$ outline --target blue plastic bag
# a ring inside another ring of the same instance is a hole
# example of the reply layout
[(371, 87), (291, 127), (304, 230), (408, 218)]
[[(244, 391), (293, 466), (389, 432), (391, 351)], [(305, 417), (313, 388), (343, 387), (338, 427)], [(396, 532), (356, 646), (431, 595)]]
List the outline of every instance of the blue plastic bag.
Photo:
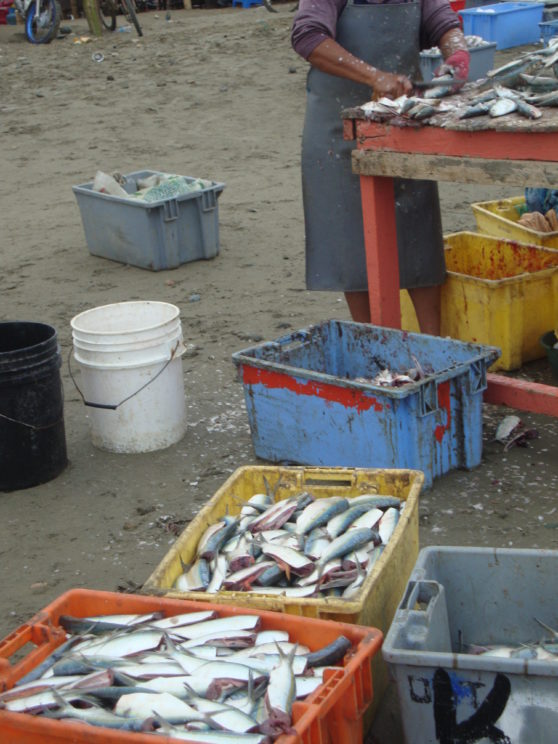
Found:
[(558, 190), (542, 188), (527, 187), (529, 188), (525, 188), (525, 198), (527, 210), (529, 212), (539, 212), (544, 215), (549, 210), (553, 208), (558, 210)]

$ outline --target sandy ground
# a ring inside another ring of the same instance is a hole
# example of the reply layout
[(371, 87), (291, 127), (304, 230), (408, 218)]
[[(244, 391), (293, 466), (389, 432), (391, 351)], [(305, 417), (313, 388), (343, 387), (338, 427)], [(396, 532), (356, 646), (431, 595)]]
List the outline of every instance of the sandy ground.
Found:
[[(77, 45), (73, 39), (89, 33), (84, 20), (70, 22), (74, 34), (41, 48), (27, 43), (20, 27), (0, 26), (1, 239), (0, 318), (45, 321), (57, 328), (65, 360), (71, 347), (70, 319), (80, 311), (111, 302), (152, 298), (179, 305), (186, 344), (194, 345), (183, 361), (189, 426), (183, 441), (167, 450), (137, 456), (108, 454), (92, 447), (84, 408), (63, 366), (69, 467), (54, 481), (33, 489), (0, 495), (0, 638), (69, 587), (128, 589), (141, 586), (185, 524), (237, 467), (255, 462), (241, 388), (230, 357), (234, 351), (329, 318), (349, 319), (342, 297), (335, 293), (310, 293), (305, 290), (299, 160), (307, 65), (289, 47), (290, 16), (285, 5), (274, 16), (262, 9), (172, 11), (168, 22), (164, 13), (141, 14), (145, 37), (120, 32)], [(186, 264), (173, 271), (154, 273), (89, 256), (71, 185), (88, 182), (98, 170), (127, 172), (148, 168), (224, 181), (227, 186), (220, 200), (221, 253), (215, 260)], [(558, 548), (556, 423), (542, 417), (522, 416), (526, 423), (537, 427), (541, 436), (527, 448), (503, 452), (501, 445), (489, 441), (505, 411), (486, 407), (483, 464), (473, 472), (456, 471), (440, 479), (421, 499), (421, 543)], [(469, 202), (516, 194), (502, 188), (483, 189), (444, 184), (441, 188), (444, 230), (475, 228)], [(546, 379), (545, 364), (533, 364), (520, 373), (524, 378)], [(93, 61), (94, 52), (103, 52), (104, 62)], [(397, 729), (396, 713), (387, 716)]]

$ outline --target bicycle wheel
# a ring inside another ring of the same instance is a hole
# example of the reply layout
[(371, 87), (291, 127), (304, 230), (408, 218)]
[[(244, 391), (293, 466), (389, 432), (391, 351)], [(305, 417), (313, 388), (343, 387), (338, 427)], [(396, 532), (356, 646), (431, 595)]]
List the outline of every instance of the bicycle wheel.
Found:
[(136, 29), (139, 37), (143, 36), (142, 30), (136, 15), (134, 4), (134, 0), (122, 0), (125, 11), (126, 17), (132, 22)]
[(110, 31), (114, 31), (116, 27), (116, 6), (113, 0), (97, 0), (97, 7), (99, 16), (104, 27)]
[[(28, 8), (25, 20), (25, 30), (27, 38), (30, 42), (36, 44), (49, 43), (57, 36), (61, 18), (61, 9), (57, 0), (34, 0)], [(39, 11), (36, 16), (36, 3), (39, 3)]]

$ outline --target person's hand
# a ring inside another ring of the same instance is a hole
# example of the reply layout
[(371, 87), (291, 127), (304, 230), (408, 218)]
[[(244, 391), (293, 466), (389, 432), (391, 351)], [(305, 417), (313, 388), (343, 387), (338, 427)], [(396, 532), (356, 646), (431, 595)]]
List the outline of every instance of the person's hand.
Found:
[(409, 94), (413, 88), (411, 81), (404, 75), (390, 73), (379, 70), (376, 73), (372, 82), (373, 96), (376, 100), (383, 97), (394, 99), (402, 95)]
[(452, 93), (458, 92), (467, 80), (469, 72), (470, 60), (470, 55), (468, 51), (460, 49), (449, 56), (433, 73), (434, 77), (439, 77), (450, 74), (454, 76), (455, 84), (452, 88)]

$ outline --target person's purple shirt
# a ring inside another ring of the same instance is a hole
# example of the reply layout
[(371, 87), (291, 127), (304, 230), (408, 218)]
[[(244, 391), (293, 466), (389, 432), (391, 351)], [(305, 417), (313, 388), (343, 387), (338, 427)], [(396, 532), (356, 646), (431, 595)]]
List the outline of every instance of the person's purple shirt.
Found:
[[(337, 22), (339, 16), (345, 7), (347, 0), (300, 0), (299, 8), (294, 20), (291, 35), (291, 39), (294, 50), (303, 57), (307, 59), (314, 49), (326, 38), (335, 39)], [(451, 8), (448, 0), (420, 0), (422, 8), (421, 31), (421, 40), (423, 48), (437, 45), (444, 33), (451, 29), (460, 27), (458, 16)], [(364, 0), (372, 4), (379, 4), (383, 0)]]

